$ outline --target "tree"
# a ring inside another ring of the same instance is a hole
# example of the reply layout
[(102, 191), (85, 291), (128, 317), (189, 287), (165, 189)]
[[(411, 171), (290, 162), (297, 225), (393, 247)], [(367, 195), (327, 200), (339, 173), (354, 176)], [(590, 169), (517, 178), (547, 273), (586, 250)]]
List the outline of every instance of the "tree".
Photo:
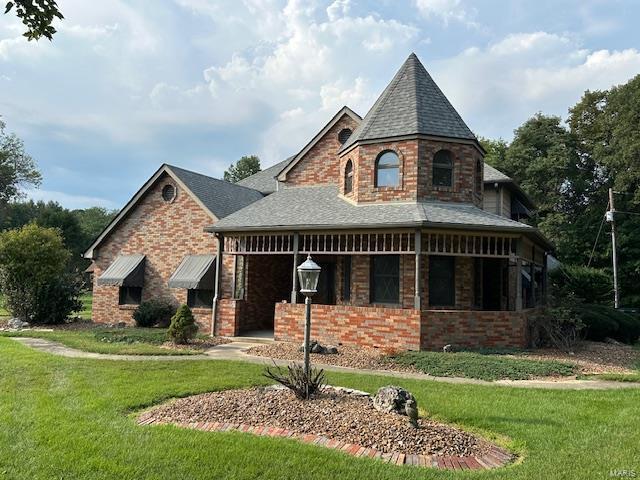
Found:
[(84, 248), (88, 247), (89, 243), (96, 239), (99, 235), (115, 216), (117, 212), (113, 210), (108, 210), (102, 207), (90, 207), (90, 208), (74, 210), (72, 212), (77, 219), (84, 239)]
[(5, 131), (5, 124), (0, 119), (0, 208), (8, 202), (21, 196), (21, 188), (27, 185), (38, 186), (41, 182), (41, 175), (37, 168), (33, 159), (25, 152), (24, 143), (14, 134), (7, 134)]
[(20, 18), (27, 29), (23, 35), (29, 40), (37, 40), (44, 36), (50, 40), (57, 31), (51, 24), (55, 18), (62, 19), (64, 18), (57, 5), (56, 0), (13, 0), (6, 3), (5, 10), (6, 15), (15, 8), (16, 15)]
[(170, 326), (167, 333), (170, 339), (177, 344), (185, 344), (196, 336), (198, 328), (190, 308), (186, 305), (181, 305), (174, 316), (172, 317)]
[(24, 321), (36, 323), (58, 323), (65, 320), (70, 313), (80, 310), (82, 306), (78, 299), (80, 291), (80, 281), (66, 271), (70, 253), (64, 246), (62, 237), (56, 229), (39, 227), (33, 223), (18, 229), (10, 230), (0, 233), (0, 290), (4, 296), (6, 306), (13, 315)]
[(234, 164), (230, 165), (229, 169), (224, 172), (224, 180), (235, 183), (256, 173), (261, 171), (260, 162), (259, 158), (254, 155), (249, 156), (243, 156)]

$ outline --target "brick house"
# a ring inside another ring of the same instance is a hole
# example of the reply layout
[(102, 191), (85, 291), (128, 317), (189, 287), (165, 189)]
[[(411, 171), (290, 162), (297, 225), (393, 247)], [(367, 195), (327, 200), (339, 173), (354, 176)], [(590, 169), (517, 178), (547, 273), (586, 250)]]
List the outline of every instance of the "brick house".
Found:
[[(320, 341), (400, 349), (434, 349), (448, 343), (470, 347), (527, 345), (530, 319), (539, 314), (545, 291), (545, 259), (551, 245), (536, 229), (518, 220), (527, 219), (534, 206), (512, 179), (485, 164), (481, 145), (416, 57), (412, 53), (363, 119), (345, 106), (295, 155), (233, 186), (205, 176), (208, 189), (195, 189), (187, 182), (176, 183), (178, 197), (168, 205), (163, 194), (164, 178), (195, 173), (164, 166), (147, 184), (141, 199), (134, 198), (86, 253), (95, 262), (94, 320), (126, 319), (130, 312), (117, 303), (132, 280), (122, 280), (125, 273), (142, 285), (142, 298), (165, 296), (182, 303), (192, 290), (203, 290), (199, 322), (217, 335), (238, 335), (258, 329), (273, 330), (276, 340), (301, 340), (304, 305), (298, 292), (295, 268), (310, 253), (323, 270), (312, 310), (312, 336)], [(171, 289), (182, 266), (182, 290)], [(226, 211), (217, 213), (215, 202), (225, 200)], [(195, 221), (183, 222), (181, 210), (186, 209)], [(146, 257), (146, 271), (135, 274)], [(209, 203), (193, 200), (206, 194)], [(184, 189), (184, 205), (177, 200)]]

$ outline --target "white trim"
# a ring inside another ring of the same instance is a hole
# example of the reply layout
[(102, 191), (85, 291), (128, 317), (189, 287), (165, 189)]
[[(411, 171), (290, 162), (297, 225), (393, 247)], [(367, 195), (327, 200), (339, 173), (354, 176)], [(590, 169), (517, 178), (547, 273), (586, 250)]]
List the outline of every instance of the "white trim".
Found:
[(94, 259), (94, 251), (110, 233), (126, 216), (138, 203), (147, 191), (153, 186), (163, 173), (168, 174), (176, 184), (187, 192), (195, 201), (214, 221), (219, 220), (201, 201), (178, 177), (170, 168), (168, 164), (163, 164), (141, 188), (136, 193), (127, 203), (107, 226), (90, 246), (83, 254), (83, 258)]
[(358, 125), (362, 122), (362, 118), (356, 113), (348, 107), (344, 105), (332, 118), (313, 138), (288, 164), (275, 178), (279, 181), (286, 181), (286, 176), (288, 173), (320, 140), (344, 115), (347, 115), (353, 119)]

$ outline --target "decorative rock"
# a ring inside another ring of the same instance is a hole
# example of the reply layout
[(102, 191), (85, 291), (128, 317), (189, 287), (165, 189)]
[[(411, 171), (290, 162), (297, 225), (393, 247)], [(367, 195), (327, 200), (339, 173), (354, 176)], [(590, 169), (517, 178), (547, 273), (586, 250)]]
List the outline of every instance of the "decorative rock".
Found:
[[(319, 341), (315, 340), (310, 340), (310, 353), (319, 354), (337, 354), (338, 352), (337, 347), (326, 347), (322, 345)], [(304, 343), (299, 348), (299, 352), (304, 352)]]
[(386, 413), (391, 413), (391, 412), (403, 415), (407, 415), (406, 408), (406, 404), (408, 400), (415, 400), (412, 394), (406, 390), (400, 387), (389, 385), (390, 386), (381, 387), (373, 399), (373, 405), (376, 410)]
[(337, 347), (333, 346), (328, 346), (330, 347), (326, 347), (326, 353), (329, 354), (337, 354), (338, 352), (338, 351)]
[(450, 344), (448, 344), (443, 347), (443, 351), (444, 353), (448, 353), (453, 352), (453, 346)]
[(409, 423), (415, 428), (419, 428), (418, 419), (418, 411), (416, 399), (410, 398), (405, 401), (405, 412), (409, 419)]
[(27, 328), (31, 325), (27, 322), (22, 321), (18, 318), (11, 318), (7, 323), (7, 327), (11, 329), (20, 329)]

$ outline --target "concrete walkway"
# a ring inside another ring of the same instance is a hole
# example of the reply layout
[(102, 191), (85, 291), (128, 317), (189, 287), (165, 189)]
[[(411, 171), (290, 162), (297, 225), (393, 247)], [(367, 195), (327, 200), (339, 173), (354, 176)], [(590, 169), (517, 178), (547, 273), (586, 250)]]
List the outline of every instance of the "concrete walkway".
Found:
[[(274, 360), (264, 357), (250, 355), (245, 352), (250, 348), (261, 344), (239, 340), (211, 348), (199, 355), (123, 355), (94, 353), (77, 350), (49, 340), (36, 338), (22, 337), (7, 337), (37, 350), (56, 355), (72, 358), (84, 358), (108, 360), (143, 361), (183, 361), (206, 360), (223, 360), (240, 361), (272, 366), (274, 362), (281, 367), (292, 363), (287, 360)], [(455, 377), (436, 377), (427, 374), (366, 369), (361, 369), (314, 363), (315, 366), (328, 371), (384, 376), (405, 379), (437, 381), (442, 383), (529, 388), (567, 390), (598, 390), (621, 389), (635, 389), (640, 388), (640, 383), (626, 382), (617, 382), (601, 380), (578, 380), (574, 379), (560, 380), (501, 380), (493, 382), (475, 379)]]

